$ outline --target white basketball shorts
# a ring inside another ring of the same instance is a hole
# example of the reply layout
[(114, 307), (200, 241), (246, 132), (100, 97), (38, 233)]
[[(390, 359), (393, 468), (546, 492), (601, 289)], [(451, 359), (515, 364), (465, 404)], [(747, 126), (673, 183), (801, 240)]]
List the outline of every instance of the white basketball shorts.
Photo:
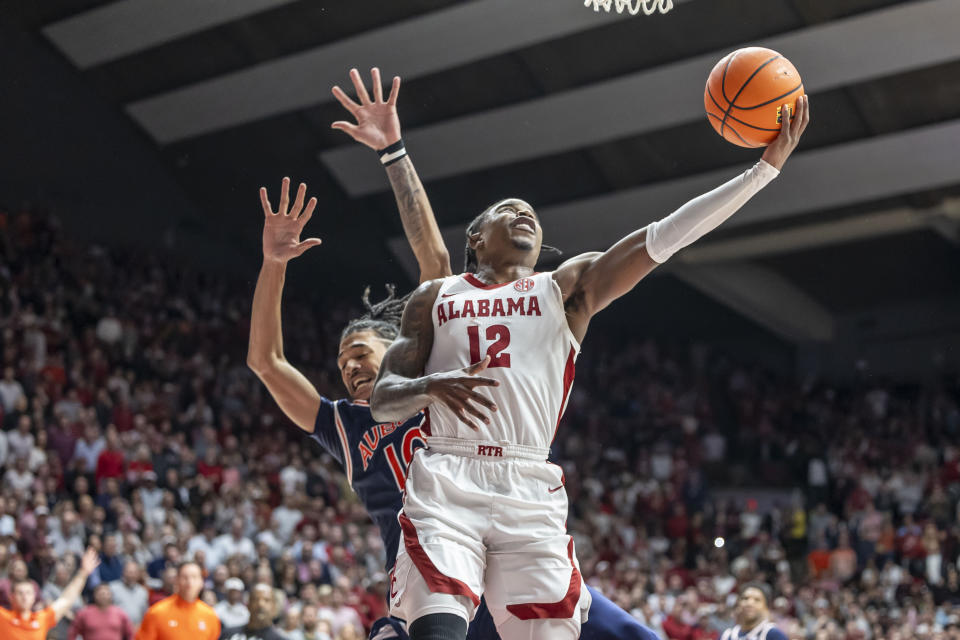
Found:
[(391, 580), (391, 614), (411, 623), (424, 615), (449, 612), (470, 621), (483, 594), (503, 640), (558, 640), (579, 638), (580, 623), (585, 622), (591, 599), (580, 574), (572, 538), (566, 534), (567, 500), (561, 468), (546, 461), (546, 451), (518, 445), (429, 437), (428, 448), (417, 451), (408, 469), (403, 509), (399, 516), (403, 536)]

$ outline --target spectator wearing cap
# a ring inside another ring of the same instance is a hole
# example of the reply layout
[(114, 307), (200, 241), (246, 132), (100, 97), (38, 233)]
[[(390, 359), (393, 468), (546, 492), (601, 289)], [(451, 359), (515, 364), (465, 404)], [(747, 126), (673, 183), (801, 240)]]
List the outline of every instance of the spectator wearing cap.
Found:
[(33, 510), (33, 518), (28, 518), (24, 516), (20, 518), (21, 541), (21, 549), (28, 557), (33, 554), (36, 550), (46, 545), (50, 526), (49, 517), (50, 513), (48, 507), (44, 504), (39, 504)]
[(740, 590), (734, 612), (736, 625), (724, 631), (719, 640), (788, 640), (786, 635), (774, 626), (769, 619), (770, 615), (769, 606), (772, 595), (770, 587), (765, 584), (757, 582), (751, 582), (744, 585)]
[(139, 565), (133, 561), (127, 561), (124, 566), (121, 579), (110, 583), (113, 600), (126, 614), (134, 626), (139, 625), (148, 607), (148, 591), (141, 583), (142, 571)]
[(272, 624), (276, 614), (277, 606), (273, 588), (267, 584), (259, 583), (254, 587), (250, 597), (249, 620), (246, 624), (235, 627), (225, 628), (220, 636), (220, 640), (289, 640), (289, 636), (283, 633)]
[(94, 589), (93, 596), (94, 602), (78, 612), (68, 632), (67, 640), (75, 640), (79, 635), (85, 640), (132, 640), (134, 632), (131, 620), (121, 608), (113, 604), (111, 588), (107, 583), (102, 583)]
[(233, 577), (226, 580), (224, 586), (226, 593), (226, 598), (217, 604), (214, 610), (225, 628), (240, 627), (247, 624), (250, 619), (250, 612), (243, 601), (244, 589), (244, 582), (238, 578)]

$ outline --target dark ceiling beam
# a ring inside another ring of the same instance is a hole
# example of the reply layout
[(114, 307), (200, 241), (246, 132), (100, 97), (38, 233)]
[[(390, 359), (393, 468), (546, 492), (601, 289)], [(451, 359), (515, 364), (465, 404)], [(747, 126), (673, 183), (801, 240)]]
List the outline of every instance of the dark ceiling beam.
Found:
[(80, 69), (84, 69), (142, 51), (167, 42), (256, 13), (288, 4), (294, 0), (162, 0), (123, 0), (104, 5), (45, 26), (42, 30), (58, 49)]
[[(441, 122), (405, 132), (407, 147), (414, 153), (421, 179), (430, 180), (463, 174), (503, 164), (555, 154), (704, 119), (702, 90), (708, 73), (726, 49), (527, 102)], [(807, 91), (814, 93), (959, 59), (960, 43), (956, 27), (960, 22), (960, 3), (956, 0), (936, 0), (905, 4), (793, 32), (760, 42), (788, 56), (802, 73)], [(350, 195), (360, 196), (390, 188), (381, 168), (370, 162), (367, 150), (353, 144), (321, 153), (320, 158)], [(466, 149), (470, 152), (450, 153), (450, 149)]]
[(595, 27), (623, 17), (589, 11), (578, 2), (558, 2), (554, 0), (477, 0), (366, 32), (350, 38), (271, 61), (135, 102), (126, 106), (130, 115), (159, 143), (165, 144), (331, 101), (330, 86), (347, 82), (346, 71), (352, 67), (364, 69), (379, 65), (387, 77), (397, 74), (407, 78), (419, 77)]
[(677, 256), (678, 260), (686, 264), (711, 264), (721, 262), (746, 260), (766, 256), (811, 249), (928, 229), (932, 229), (955, 243), (956, 228), (960, 222), (960, 200), (951, 200), (941, 206), (929, 209), (899, 208), (862, 214), (824, 222), (792, 226), (783, 229), (756, 233), (721, 240), (698, 243), (686, 249)]
[(746, 262), (731, 262), (718, 265), (698, 266), (681, 263), (672, 265), (669, 272), (709, 297), (748, 318), (786, 340), (799, 343), (828, 342), (834, 338), (836, 321), (827, 309), (791, 282), (771, 269)]

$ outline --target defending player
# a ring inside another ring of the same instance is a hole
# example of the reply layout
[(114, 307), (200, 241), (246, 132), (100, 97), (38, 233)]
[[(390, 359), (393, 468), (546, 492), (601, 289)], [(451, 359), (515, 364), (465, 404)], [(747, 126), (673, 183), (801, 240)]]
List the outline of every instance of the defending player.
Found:
[[(310, 382), (284, 359), (280, 325), (280, 303), (286, 262), (320, 243), (316, 239), (300, 242), (300, 234), (315, 205), (313, 198), (304, 210), (305, 187), (301, 187), (291, 209), (288, 195), (289, 181), (284, 180), (278, 213), (274, 214), (262, 190), (265, 221), (263, 240), (264, 262), (254, 297), (248, 362), (289, 417), (340, 462), (369, 514), (379, 526), (387, 554), (387, 570), (392, 569), (401, 531), (397, 520), (406, 470), (415, 450), (424, 445), (420, 428), (424, 418), (422, 413), (400, 424), (380, 424), (372, 418), (367, 401), (383, 354), (398, 332), (403, 302), (391, 298), (372, 306), (365, 294), (366, 315), (348, 324), (342, 333), (338, 364), (350, 400), (331, 401), (320, 396)], [(429, 202), (408, 156), (386, 168), (400, 208), (402, 222), (421, 269), (421, 281), (452, 274), (448, 255), (438, 231)], [(396, 79), (388, 100), (383, 102), (378, 71), (374, 69), (374, 100), (364, 99), (366, 93), (356, 69), (350, 72), (362, 104), (352, 103), (338, 87), (334, 92), (357, 119), (357, 125), (341, 121), (333, 124), (375, 150), (400, 140), (400, 127), (395, 106), (400, 81)], [(656, 640), (656, 635), (594, 590), (590, 621), (582, 634), (594, 640)], [(469, 639), (495, 640), (497, 635), (492, 621), (482, 608), (470, 628)], [(371, 639), (406, 638), (403, 622), (384, 618), (373, 627)]]
[(542, 228), (530, 204), (510, 197), (482, 212), (467, 228), (467, 273), (424, 283), (412, 294), (404, 312), (400, 335), (385, 355), (371, 399), (372, 416), (379, 421), (401, 420), (427, 406), (428, 449), (417, 452), (409, 466), (401, 522), (404, 544), (394, 569), (399, 589), (391, 594), (393, 610), (410, 622), (411, 639), (462, 640), (482, 593), (504, 640), (576, 638), (590, 600), (576, 565), (572, 538), (566, 535), (567, 503), (561, 471), (545, 462), (573, 380), (574, 363), (591, 317), (628, 291), (662, 262), (723, 222), (777, 175), (809, 122), (809, 104), (803, 97), (797, 101), (797, 115), (765, 151), (762, 160), (739, 177), (690, 202), (666, 218), (628, 235), (605, 252), (584, 254), (567, 261), (552, 273), (534, 273), (542, 242)]

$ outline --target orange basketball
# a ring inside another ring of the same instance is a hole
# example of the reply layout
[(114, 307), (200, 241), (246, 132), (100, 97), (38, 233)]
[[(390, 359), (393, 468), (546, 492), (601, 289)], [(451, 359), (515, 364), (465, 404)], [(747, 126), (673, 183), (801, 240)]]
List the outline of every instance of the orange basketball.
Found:
[(732, 52), (719, 61), (710, 74), (706, 86), (704, 100), (708, 118), (716, 131), (728, 141), (743, 147), (763, 147), (774, 141), (781, 128), (781, 106), (787, 102), (791, 115), (796, 111), (795, 102), (804, 92), (802, 81), (795, 67), (785, 58), (775, 51), (760, 47), (748, 47)]

